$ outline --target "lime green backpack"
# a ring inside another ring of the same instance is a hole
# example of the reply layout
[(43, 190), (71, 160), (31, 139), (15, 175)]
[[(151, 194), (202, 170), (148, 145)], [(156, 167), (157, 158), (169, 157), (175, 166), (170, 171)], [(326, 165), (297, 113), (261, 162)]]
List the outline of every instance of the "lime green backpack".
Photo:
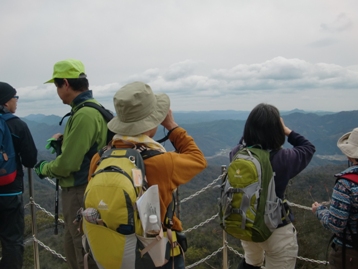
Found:
[(266, 241), (277, 227), (282, 221), (282, 200), (276, 196), (274, 177), (270, 161), (270, 154), (268, 151), (256, 148), (243, 148), (237, 153), (227, 169), (221, 188), (221, 196), (219, 200), (219, 207), (220, 225), (227, 233), (235, 237), (246, 241), (261, 242)]
[(87, 186), (84, 197), (84, 202), (85, 208), (82, 214), (82, 226), (84, 234), (84, 246), (87, 253), (90, 253), (100, 269), (126, 269), (130, 268), (137, 269), (149, 269), (164, 265), (169, 259), (170, 245), (167, 238), (163, 236), (162, 228), (158, 237), (154, 238), (145, 238), (139, 214), (136, 206), (136, 202), (141, 196), (145, 190), (145, 169), (142, 155), (137, 151), (133, 149), (125, 149), (113, 148), (103, 152), (100, 159), (97, 164), (98, 165)]

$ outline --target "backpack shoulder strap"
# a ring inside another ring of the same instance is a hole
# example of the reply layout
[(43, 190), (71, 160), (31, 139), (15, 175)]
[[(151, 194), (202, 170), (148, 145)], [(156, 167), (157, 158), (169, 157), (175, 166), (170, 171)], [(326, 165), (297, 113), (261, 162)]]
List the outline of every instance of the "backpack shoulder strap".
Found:
[[(164, 220), (164, 226), (170, 230), (173, 224), (173, 218), (175, 210), (176, 201), (175, 196), (173, 191), (172, 198), (172, 200), (170, 204), (168, 205), (166, 213)], [(140, 152), (140, 153), (142, 156), (143, 160), (162, 154), (164, 153), (157, 150), (146, 149)]]
[[(9, 121), (11, 119), (18, 118), (18, 117), (11, 113), (3, 113), (5, 114), (0, 114), (1, 120), (3, 120), (5, 122)], [(8, 129), (10, 134), (11, 134), (12, 137), (19, 138), (19, 136), (18, 136), (13, 133), (12, 132), (6, 123), (4, 124), (6, 124), (6, 128)]]
[(79, 109), (83, 107), (90, 107), (95, 109), (99, 111), (102, 115), (104, 119), (108, 122), (113, 118), (113, 114), (111, 112), (101, 105), (93, 102), (84, 102), (79, 108)]
[(162, 154), (164, 152), (162, 152), (158, 150), (146, 149), (142, 151), (140, 151), (141, 157), (142, 155), (143, 160), (145, 160), (152, 157)]
[[(77, 111), (82, 108), (85, 107), (90, 107), (95, 109), (98, 110), (106, 121), (107, 122), (108, 122), (114, 117), (112, 113), (104, 107), (102, 105), (92, 102), (85, 102), (78, 106), (78, 107)], [(66, 117), (71, 116), (75, 113), (72, 111), (64, 115), (59, 123), (61, 126), (63, 121)]]

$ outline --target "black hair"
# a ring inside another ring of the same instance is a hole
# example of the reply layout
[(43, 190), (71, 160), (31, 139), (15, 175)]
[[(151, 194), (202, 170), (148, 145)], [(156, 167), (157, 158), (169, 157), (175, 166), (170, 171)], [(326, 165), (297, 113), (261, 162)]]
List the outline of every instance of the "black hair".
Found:
[[(82, 92), (88, 90), (89, 88), (89, 83), (87, 79), (88, 78), (72, 78), (70, 79), (66, 79), (71, 87), (74, 91), (78, 91)], [(65, 82), (63, 78), (56, 78), (55, 77), (54, 82), (57, 87), (61, 87), (63, 86)]]
[(243, 139), (247, 146), (253, 146), (258, 145), (262, 148), (268, 150), (278, 150), (284, 144), (285, 140), (285, 135), (281, 120), (280, 114), (278, 109), (274, 106), (264, 103), (260, 103), (251, 111), (249, 115), (245, 124), (244, 131)]

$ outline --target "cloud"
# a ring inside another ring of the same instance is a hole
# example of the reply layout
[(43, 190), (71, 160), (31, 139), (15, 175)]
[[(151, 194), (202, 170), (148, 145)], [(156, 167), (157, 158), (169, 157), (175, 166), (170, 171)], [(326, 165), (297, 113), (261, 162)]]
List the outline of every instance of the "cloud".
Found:
[(353, 27), (353, 23), (351, 19), (348, 17), (346, 13), (342, 13), (337, 16), (337, 17), (333, 22), (329, 23), (322, 23), (320, 26), (321, 31), (332, 33), (337, 33), (345, 31), (350, 29)]
[[(358, 87), (358, 70), (357, 66), (344, 67), (339, 65), (324, 63), (313, 63), (297, 58), (289, 59), (282, 57), (276, 57), (265, 62), (252, 64), (240, 64), (228, 69), (216, 69), (210, 70), (204, 75), (199, 67), (203, 64), (193, 60), (188, 60), (172, 64), (167, 68), (152, 68), (133, 75), (128, 79), (108, 84), (91, 86), (95, 97), (107, 107), (111, 109), (114, 94), (127, 83), (137, 80), (142, 81), (150, 85), (154, 92), (163, 92), (169, 95), (176, 109), (186, 110), (237, 109), (235, 110), (249, 109), (259, 102), (270, 102), (282, 104), (288, 110), (291, 103), (295, 103), (294, 107), (304, 109), (311, 107), (319, 107), (323, 110), (338, 111), (346, 109), (356, 109), (356, 105), (351, 98), (347, 100), (342, 99), (355, 93)], [(18, 88), (21, 103), (19, 111), (39, 110), (35, 113), (51, 114), (50, 111), (61, 111), (56, 114), (64, 113), (70, 107), (62, 105), (53, 84), (43, 84), (45, 85)], [(237, 106), (237, 100), (246, 100), (246, 103)]]
[(174, 80), (185, 77), (189, 75), (194, 71), (195, 67), (197, 64), (198, 63), (192, 60), (187, 60), (179, 63), (173, 64), (169, 67), (169, 70), (164, 73), (163, 77), (167, 80)]
[(337, 41), (339, 40), (332, 38), (323, 38), (308, 44), (309, 47), (318, 48), (328, 47), (333, 45), (339, 42)]

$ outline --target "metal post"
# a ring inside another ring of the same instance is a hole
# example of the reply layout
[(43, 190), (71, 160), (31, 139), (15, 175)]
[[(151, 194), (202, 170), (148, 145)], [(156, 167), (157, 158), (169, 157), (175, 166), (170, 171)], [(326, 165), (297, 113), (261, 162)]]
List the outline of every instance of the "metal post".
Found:
[[(228, 264), (227, 247), (226, 243), (227, 239), (227, 235), (224, 229), (223, 232), (223, 269), (227, 269), (228, 268)], [(221, 168), (222, 182), (222, 184), (225, 178), (224, 173), (226, 173), (227, 168), (226, 165), (222, 165)]]
[[(35, 237), (36, 239), (37, 233), (36, 212), (35, 210), (34, 199), (34, 188), (32, 178), (32, 170), (31, 168), (27, 168), (28, 170), (29, 190), (30, 207), (32, 220), (32, 231), (33, 237)], [(34, 260), (34, 268), (36, 269), (40, 269), (39, 259), (38, 244), (36, 240), (33, 240)]]

